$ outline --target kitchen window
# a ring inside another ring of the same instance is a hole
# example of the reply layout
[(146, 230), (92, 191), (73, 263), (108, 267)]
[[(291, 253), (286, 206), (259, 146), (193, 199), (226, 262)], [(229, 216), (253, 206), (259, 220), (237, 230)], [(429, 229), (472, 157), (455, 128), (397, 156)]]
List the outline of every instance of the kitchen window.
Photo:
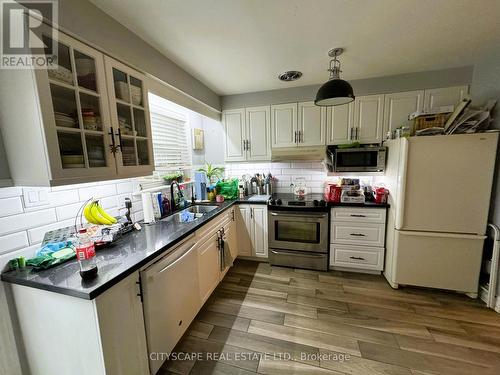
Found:
[(176, 111), (173, 103), (159, 96), (149, 93), (149, 99), (153, 144), (153, 151), (156, 171), (167, 171), (183, 169), (189, 169), (192, 163), (191, 156), (189, 134), (190, 134), (189, 119), (187, 115)]

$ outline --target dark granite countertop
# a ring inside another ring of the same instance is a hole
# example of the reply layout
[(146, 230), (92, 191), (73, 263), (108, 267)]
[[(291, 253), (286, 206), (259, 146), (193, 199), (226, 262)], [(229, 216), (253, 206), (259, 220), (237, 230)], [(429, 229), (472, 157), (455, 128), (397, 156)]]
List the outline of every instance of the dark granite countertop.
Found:
[[(168, 254), (168, 250), (211, 220), (232, 206), (239, 203), (248, 204), (267, 204), (266, 200), (249, 200), (250, 196), (242, 199), (226, 201), (218, 204), (218, 209), (211, 211), (198, 220), (190, 223), (177, 223), (172, 220), (165, 220), (149, 225), (142, 225), (142, 231), (134, 231), (126, 234), (111, 246), (98, 250), (96, 255), (98, 268), (98, 276), (90, 281), (83, 281), (79, 274), (79, 266), (76, 260), (72, 260), (63, 264), (47, 270), (35, 272), (30, 267), (20, 270), (9, 271), (1, 274), (2, 281), (36, 288), (85, 299), (93, 299), (126, 277), (139, 269), (157, 257)], [(381, 205), (370, 203), (360, 205), (352, 204), (334, 204), (328, 206), (336, 206), (387, 207), (387, 205)]]

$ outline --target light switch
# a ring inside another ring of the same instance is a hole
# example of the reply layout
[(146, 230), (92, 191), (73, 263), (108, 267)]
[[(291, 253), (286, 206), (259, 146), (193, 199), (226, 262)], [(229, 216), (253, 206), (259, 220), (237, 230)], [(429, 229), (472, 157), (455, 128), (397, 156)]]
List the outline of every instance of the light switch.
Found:
[(24, 206), (27, 208), (43, 206), (49, 204), (48, 194), (49, 190), (48, 188), (23, 188)]

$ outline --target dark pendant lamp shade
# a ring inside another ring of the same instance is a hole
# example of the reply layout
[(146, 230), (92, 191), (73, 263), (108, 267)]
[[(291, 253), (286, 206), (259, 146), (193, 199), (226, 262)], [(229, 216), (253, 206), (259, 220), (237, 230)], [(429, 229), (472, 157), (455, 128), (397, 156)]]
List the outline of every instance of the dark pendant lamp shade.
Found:
[(329, 51), (328, 55), (333, 58), (330, 62), (329, 70), (330, 74), (330, 79), (320, 87), (316, 95), (315, 104), (318, 106), (332, 106), (343, 105), (353, 101), (355, 98), (352, 86), (347, 81), (340, 79), (339, 75), (341, 71), (340, 68), (340, 62), (337, 57), (344, 52), (343, 48), (334, 48)]
[(315, 104), (319, 106), (333, 106), (346, 104), (354, 100), (355, 98), (352, 87), (347, 81), (340, 79), (334, 79), (329, 80), (321, 86), (316, 95)]

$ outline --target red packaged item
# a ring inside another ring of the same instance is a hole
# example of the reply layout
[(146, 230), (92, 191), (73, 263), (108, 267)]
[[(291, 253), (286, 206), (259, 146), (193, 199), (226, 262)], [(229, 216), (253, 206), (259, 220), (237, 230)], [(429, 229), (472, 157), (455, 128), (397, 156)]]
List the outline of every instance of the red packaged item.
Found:
[(375, 203), (381, 204), (386, 203), (387, 203), (387, 197), (389, 193), (389, 192), (387, 189), (383, 188), (377, 188), (375, 191)]
[(340, 202), (341, 195), (342, 191), (341, 187), (334, 184), (328, 184), (325, 189), (325, 200), (329, 202), (336, 203)]

